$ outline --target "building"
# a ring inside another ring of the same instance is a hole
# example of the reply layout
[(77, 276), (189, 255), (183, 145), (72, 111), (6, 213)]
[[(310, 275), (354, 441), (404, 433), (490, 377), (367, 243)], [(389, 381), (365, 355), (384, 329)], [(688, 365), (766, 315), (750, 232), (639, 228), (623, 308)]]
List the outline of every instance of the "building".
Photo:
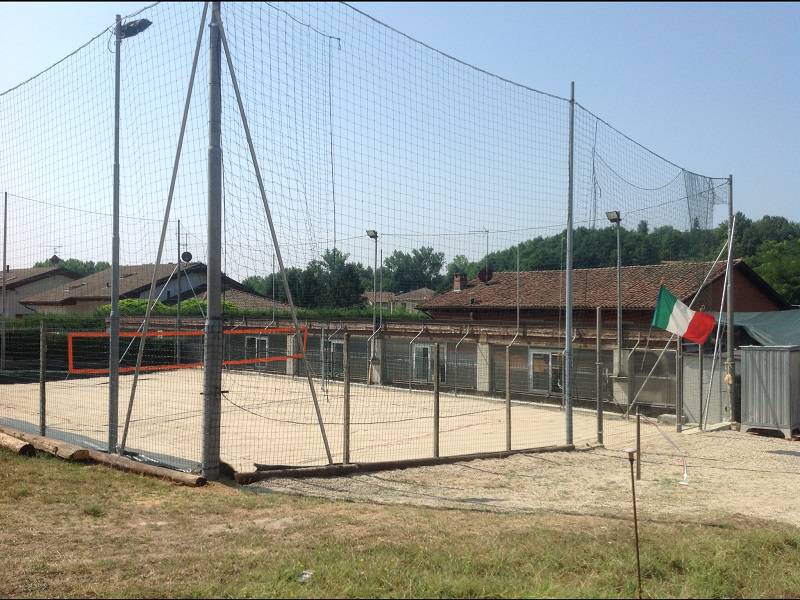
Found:
[[(497, 272), (467, 281), (465, 277), (456, 274), (452, 288), (417, 307), (437, 320), (503, 322), (515, 321), (518, 307), (520, 321), (556, 324), (563, 319), (565, 287), (564, 271)], [(726, 263), (671, 261), (655, 265), (627, 266), (621, 268), (621, 304), (624, 324), (633, 325), (633, 332), (649, 327), (659, 290), (662, 284), (684, 303), (691, 303), (696, 293), (703, 287), (692, 307), (708, 311), (718, 311), (723, 294)], [(573, 310), (575, 326), (590, 326), (595, 323), (597, 307), (601, 309), (604, 322), (616, 321), (617, 304), (616, 287), (617, 276), (615, 267), (603, 268), (575, 269), (573, 273)], [(790, 305), (742, 260), (735, 260), (733, 279), (735, 311), (763, 312), (790, 309)]]
[(34, 313), (33, 309), (22, 303), (23, 299), (36, 295), (49, 292), (50, 290), (63, 288), (81, 276), (60, 266), (60, 260), (55, 255), (51, 260), (51, 266), (16, 269), (11, 269), (7, 266), (4, 276), (5, 288), (5, 297), (4, 316), (12, 318)]
[(376, 306), (380, 309), (391, 314), (393, 312), (395, 305), (395, 301), (396, 295), (392, 292), (373, 292), (365, 292), (362, 296), (366, 301), (368, 306)]
[[(21, 304), (38, 313), (87, 315), (95, 312), (98, 308), (111, 302), (111, 268), (81, 278), (73, 280), (39, 293), (26, 296)], [(181, 268), (181, 277), (177, 277), (175, 263), (160, 264), (156, 276), (156, 293), (160, 301), (168, 304), (198, 296), (206, 289), (206, 266), (201, 262), (187, 264)], [(153, 265), (120, 266), (120, 290), (119, 294), (121, 299), (144, 299), (148, 297), (153, 275)], [(239, 283), (223, 275), (223, 289), (235, 289), (244, 291), (244, 287)]]
[(421, 288), (401, 294), (396, 295), (394, 299), (396, 306), (409, 312), (416, 310), (418, 305), (430, 300), (436, 295), (435, 291), (428, 288)]

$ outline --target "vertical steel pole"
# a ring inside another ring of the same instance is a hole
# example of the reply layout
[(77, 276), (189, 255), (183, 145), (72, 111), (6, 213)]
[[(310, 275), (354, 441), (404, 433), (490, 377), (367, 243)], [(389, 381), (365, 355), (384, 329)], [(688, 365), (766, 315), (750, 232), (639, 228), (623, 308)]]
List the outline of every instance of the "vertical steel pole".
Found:
[(621, 224), (618, 220), (616, 224), (617, 242), (617, 264), (616, 299), (617, 305), (616, 326), (617, 346), (618, 356), (617, 375), (621, 375), (622, 371), (622, 348), (623, 344), (622, 337), (622, 319), (621, 296)]
[(679, 336), (677, 339), (677, 346), (675, 359), (676, 363), (676, 433), (682, 433), (683, 411), (683, 363), (682, 340)]
[(119, 346), (120, 326), (119, 303), (120, 259), (120, 239), (119, 222), (120, 200), (120, 175), (119, 152), (120, 124), (120, 81), (121, 59), (121, 16), (116, 14), (115, 39), (115, 92), (114, 137), (113, 194), (111, 294), (111, 304), (109, 342), (109, 387), (108, 410), (108, 452), (113, 453), (117, 449), (119, 390)]
[(636, 410), (636, 479), (639, 480), (641, 479), (641, 417), (640, 408), (637, 403)]
[(601, 372), (602, 368), (601, 353), (602, 317), (601, 307), (597, 307), (596, 310), (596, 403), (597, 425), (597, 444), (604, 444), (604, 421), (601, 386)]
[(209, 84), (208, 206), (207, 314), (205, 330), (204, 365), (203, 443), (202, 466), (203, 475), (210, 480), (218, 480), (220, 472), (221, 379), (222, 363), (221, 242), (222, 155), (221, 144), (221, 49), (219, 23), (220, 2), (213, 2), (210, 27)]
[(735, 392), (734, 333), (734, 311), (733, 260), (733, 237), (729, 234), (732, 230), (734, 217), (733, 204), (733, 190), (732, 175), (728, 177), (728, 212), (729, 248), (727, 266), (727, 287), (726, 292), (727, 316), (727, 341), (726, 378), (729, 382), (727, 387), (731, 421), (740, 422), (740, 411)]
[(506, 450), (511, 451), (511, 446), (511, 383), (510, 352), (510, 345), (506, 345), (505, 368), (505, 426)]
[(702, 345), (698, 344), (698, 354), (699, 376), (699, 403), (698, 416), (699, 420), (698, 423), (699, 429), (703, 430), (703, 413), (704, 391), (704, 354)]
[(343, 336), (343, 438), (342, 442), (343, 452), (343, 464), (348, 464), (350, 461), (350, 379), (351, 375), (350, 370), (350, 334), (346, 332)]
[(439, 428), (440, 424), (440, 390), (439, 383), (440, 361), (440, 344), (435, 342), (434, 349), (434, 372), (433, 395), (433, 457), (439, 457), (440, 453)]
[(326, 367), (325, 344), (325, 327), (322, 327), (321, 331), (320, 342), (320, 364), (321, 384), (324, 390), (325, 389), (326, 383)]
[(46, 381), (47, 357), (47, 328), (45, 320), (43, 318), (40, 322), (40, 340), (39, 391), (39, 433), (42, 437), (46, 435)]
[[(379, 294), (381, 298), (383, 294), (383, 252), (381, 247), (380, 255), (380, 259)], [(383, 320), (383, 307), (381, 303), (379, 313), (379, 327), (382, 328)]]
[[(373, 307), (372, 333), (375, 333), (376, 329), (376, 319), (377, 303), (379, 299), (377, 295), (377, 286), (378, 288), (377, 279), (377, 234), (374, 240), (374, 252), (373, 287), (374, 300)], [(374, 357), (374, 350), (372, 354)], [(374, 341), (373, 343), (373, 349), (374, 347)]]
[(571, 445), (573, 441), (572, 386), (572, 369), (573, 287), (572, 275), (573, 259), (573, 204), (574, 182), (574, 127), (575, 105), (575, 87), (573, 81), (571, 86), (569, 128), (568, 185), (567, 221), (566, 234), (566, 257), (565, 326), (564, 383), (563, 388), (566, 424), (566, 444)]
[(7, 261), (7, 203), (8, 194), (4, 191), (3, 226), (2, 273), (2, 317), (0, 324), (3, 328), (0, 332), (0, 371), (4, 371), (6, 367), (6, 322), (7, 312), (6, 295)]
[[(181, 303), (181, 226), (180, 219), (177, 220), (177, 270), (176, 274), (177, 278), (177, 295), (178, 297), (176, 307), (176, 331), (180, 335), (181, 323), (180, 305)], [(181, 360), (180, 345), (181, 336), (179, 335), (176, 338), (176, 364), (180, 364)]]

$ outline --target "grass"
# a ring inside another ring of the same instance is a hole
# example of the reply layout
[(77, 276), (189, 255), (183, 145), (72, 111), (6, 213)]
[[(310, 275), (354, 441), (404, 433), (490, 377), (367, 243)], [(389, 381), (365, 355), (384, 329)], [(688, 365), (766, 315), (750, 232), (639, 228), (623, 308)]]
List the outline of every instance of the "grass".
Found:
[[(44, 455), (24, 459), (0, 450), (0, 563), (0, 596), (160, 597), (164, 596), (381, 597), (628, 597), (636, 595), (631, 522), (623, 518), (513, 515), (348, 503), (241, 490), (216, 484), (200, 489), (188, 489), (99, 467), (70, 464)], [(800, 589), (800, 531), (789, 526), (741, 520), (701, 524), (641, 523), (644, 595), (654, 597), (794, 597)], [(297, 580), (305, 570), (314, 572), (306, 583)]]

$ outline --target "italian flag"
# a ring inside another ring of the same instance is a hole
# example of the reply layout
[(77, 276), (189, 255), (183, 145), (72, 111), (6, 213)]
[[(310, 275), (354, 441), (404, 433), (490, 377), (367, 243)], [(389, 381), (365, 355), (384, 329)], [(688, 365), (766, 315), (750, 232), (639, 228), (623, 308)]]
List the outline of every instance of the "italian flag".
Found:
[(716, 322), (713, 316), (707, 313), (692, 310), (675, 297), (662, 285), (660, 289), (655, 311), (652, 321), (652, 326), (660, 329), (664, 329), (695, 343), (704, 344), (712, 332)]

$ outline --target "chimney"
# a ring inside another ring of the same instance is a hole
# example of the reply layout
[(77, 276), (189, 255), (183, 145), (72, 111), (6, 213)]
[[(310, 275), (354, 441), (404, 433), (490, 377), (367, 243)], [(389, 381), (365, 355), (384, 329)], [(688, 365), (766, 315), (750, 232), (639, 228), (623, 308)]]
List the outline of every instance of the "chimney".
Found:
[(491, 279), (493, 275), (493, 271), (491, 267), (487, 264), (478, 274), (479, 280), (484, 283), (488, 283)]
[(467, 279), (465, 275), (461, 274), (455, 274), (453, 284), (453, 291), (458, 292), (462, 291), (466, 287)]

